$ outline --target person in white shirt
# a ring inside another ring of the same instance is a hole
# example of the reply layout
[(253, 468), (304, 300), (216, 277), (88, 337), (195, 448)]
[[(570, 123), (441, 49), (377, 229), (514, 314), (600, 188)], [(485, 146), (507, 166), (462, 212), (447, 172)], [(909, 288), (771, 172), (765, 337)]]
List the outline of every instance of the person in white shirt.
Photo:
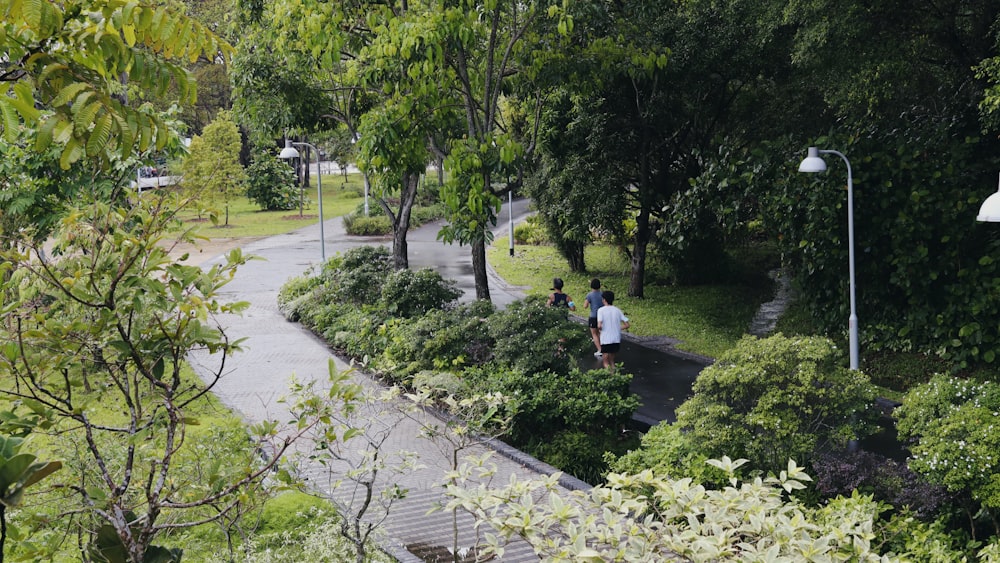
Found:
[(602, 296), (603, 306), (597, 311), (597, 322), (600, 333), (600, 338), (603, 366), (613, 373), (614, 369), (615, 357), (620, 348), (622, 330), (626, 330), (630, 327), (629, 320), (620, 309), (613, 305), (615, 296), (613, 291), (603, 291)]

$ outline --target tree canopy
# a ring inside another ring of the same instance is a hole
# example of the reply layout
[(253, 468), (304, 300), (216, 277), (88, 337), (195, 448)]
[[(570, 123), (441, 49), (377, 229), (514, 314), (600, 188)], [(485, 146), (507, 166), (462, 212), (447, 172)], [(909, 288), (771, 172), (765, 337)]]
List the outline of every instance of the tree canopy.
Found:
[(60, 164), (64, 169), (85, 156), (108, 161), (114, 156), (124, 157), (151, 147), (162, 149), (173, 135), (166, 119), (149, 106), (131, 107), (124, 98), (123, 79), (137, 83), (144, 89), (161, 93), (173, 85), (182, 99), (194, 99), (195, 87), (181, 61), (228, 58), (231, 48), (202, 24), (160, 6), (123, 0), (84, 0), (25, 2), (18, 0), (2, 0), (0, 11), (4, 15), (0, 28), (0, 46), (5, 54), (0, 76), (5, 85), (5, 95), (0, 97), (0, 129), (9, 143), (16, 139), (22, 125), (35, 130), (34, 147), (42, 151), (54, 143), (62, 148)]

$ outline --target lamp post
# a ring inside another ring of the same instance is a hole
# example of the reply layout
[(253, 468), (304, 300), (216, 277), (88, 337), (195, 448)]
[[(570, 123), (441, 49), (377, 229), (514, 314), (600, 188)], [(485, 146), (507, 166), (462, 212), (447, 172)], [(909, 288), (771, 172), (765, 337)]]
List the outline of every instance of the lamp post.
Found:
[[(296, 142), (286, 139), (285, 146), (279, 154), (279, 158), (287, 160), (300, 157), (300, 153), (293, 145), (297, 145), (310, 148), (317, 155), (318, 165), (317, 173), (319, 216), (320, 243), (321, 249), (321, 259), (325, 264), (325, 247), (324, 224), (323, 210), (322, 187), (322, 172), (319, 163), (319, 151), (311, 144), (304, 142)], [(310, 164), (306, 163), (307, 167)]]
[(853, 185), (852, 172), (850, 163), (845, 155), (835, 150), (820, 150), (815, 147), (809, 147), (807, 157), (800, 163), (799, 172), (814, 173), (822, 172), (827, 170), (826, 162), (818, 155), (823, 154), (833, 154), (839, 156), (845, 163), (847, 167), (848, 226), (850, 311), (849, 324), (849, 347), (850, 369), (856, 371), (859, 367), (859, 351), (856, 306), (855, 273), (854, 242), (853, 197)]
[(987, 198), (982, 205), (976, 220), (982, 222), (1000, 222), (1000, 188), (998, 191)]

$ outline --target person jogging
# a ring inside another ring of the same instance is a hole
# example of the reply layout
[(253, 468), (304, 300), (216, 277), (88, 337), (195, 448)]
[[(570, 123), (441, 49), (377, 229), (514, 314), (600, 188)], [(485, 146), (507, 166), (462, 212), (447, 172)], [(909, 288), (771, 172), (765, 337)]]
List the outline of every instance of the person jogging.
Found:
[(615, 298), (614, 291), (604, 291), (602, 297), (604, 305), (598, 311), (598, 327), (600, 331), (600, 340), (603, 359), (603, 366), (613, 373), (616, 355), (619, 350), (623, 330), (627, 330), (630, 326), (629, 320), (618, 307), (613, 306)]

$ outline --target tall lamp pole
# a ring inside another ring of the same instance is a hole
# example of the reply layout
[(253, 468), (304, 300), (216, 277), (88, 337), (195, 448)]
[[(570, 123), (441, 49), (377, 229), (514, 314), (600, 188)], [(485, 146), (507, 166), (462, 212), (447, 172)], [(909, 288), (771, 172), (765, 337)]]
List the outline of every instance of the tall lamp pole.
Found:
[(286, 139), (285, 146), (279, 154), (279, 158), (287, 160), (300, 157), (300, 153), (294, 146), (296, 145), (310, 148), (317, 156), (318, 166), (317, 174), (319, 215), (320, 245), (321, 247), (321, 259), (325, 264), (325, 244), (322, 187), (322, 174), (320, 162), (320, 153), (316, 147), (306, 142), (296, 142)]
[(857, 370), (859, 366), (859, 350), (856, 305), (854, 241), (853, 196), (853, 183), (851, 166), (849, 161), (845, 155), (835, 150), (821, 150), (816, 147), (809, 147), (806, 158), (800, 163), (799, 172), (814, 173), (822, 172), (828, 170), (825, 161), (818, 155), (823, 154), (831, 154), (839, 156), (845, 163), (847, 167), (848, 227), (849, 261), (849, 281), (850, 303), (849, 332), (849, 344), (850, 370)]

